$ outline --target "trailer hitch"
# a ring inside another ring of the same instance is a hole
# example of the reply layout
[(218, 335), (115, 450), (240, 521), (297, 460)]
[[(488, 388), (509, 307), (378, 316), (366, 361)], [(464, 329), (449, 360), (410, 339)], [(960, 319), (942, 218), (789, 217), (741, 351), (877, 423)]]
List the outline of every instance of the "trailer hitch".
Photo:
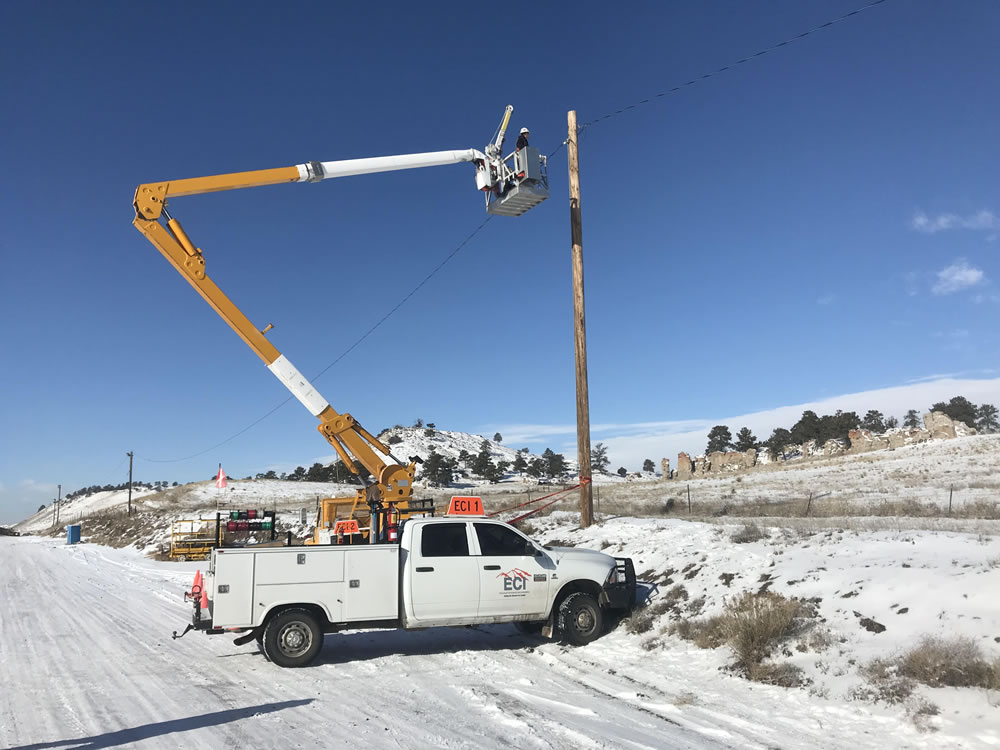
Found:
[(184, 630), (178, 636), (177, 631), (172, 631), (172, 641), (183, 637), (188, 632), (194, 629), (194, 624), (188, 624)]

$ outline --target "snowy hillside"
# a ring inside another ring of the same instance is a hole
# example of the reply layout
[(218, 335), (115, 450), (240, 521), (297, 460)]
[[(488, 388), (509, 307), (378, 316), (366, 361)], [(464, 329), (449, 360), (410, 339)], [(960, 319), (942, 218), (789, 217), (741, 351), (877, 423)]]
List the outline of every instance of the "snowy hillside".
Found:
[[(463, 450), (471, 456), (477, 455), (483, 442), (488, 442), (491, 458), (494, 462), (501, 460), (513, 463), (518, 451), (479, 435), (431, 428), (395, 427), (383, 432), (379, 439), (388, 444), (391, 451), (401, 462), (408, 462), (411, 456), (418, 456), (425, 461), (433, 450), (447, 458), (457, 459)], [(532, 454), (527, 454), (528, 460), (538, 457)]]
[[(33, 537), (0, 538), (0, 597), (0, 682), (13, 688), (0, 706), (0, 746), (324, 747), (739, 748), (799, 750), (992, 747), (1000, 744), (997, 693), (975, 688), (910, 686), (901, 702), (888, 703), (862, 672), (871, 659), (910, 649), (923, 635), (965, 636), (990, 659), (1000, 655), (1000, 614), (990, 594), (1000, 586), (1000, 545), (994, 528), (981, 534), (829, 532), (807, 535), (772, 533), (752, 542), (734, 543), (739, 524), (726, 527), (670, 520), (616, 519), (580, 532), (573, 515), (558, 513), (536, 524), (535, 538), (632, 556), (659, 613), (641, 633), (629, 620), (587, 647), (573, 648), (519, 634), (510, 626), (404, 631), (360, 631), (328, 636), (315, 666), (284, 671), (264, 661), (253, 643), (237, 648), (231, 638), (193, 634), (172, 642), (168, 633), (188, 621), (190, 608), (180, 599), (198, 563), (158, 563), (134, 552)], [(809, 629), (779, 645), (768, 661), (801, 668), (804, 685), (792, 688), (748, 681), (729, 669), (734, 651), (725, 645), (704, 649), (670, 631), (673, 625), (714, 615), (743, 591), (764, 589), (809, 600), (817, 608)], [(42, 612), (52, 617), (10, 617), (9, 612)], [(373, 696), (393, 711), (373, 710)], [(885, 628), (879, 633), (865, 628), (868, 620)], [(66, 638), (68, 620), (76, 637)]]

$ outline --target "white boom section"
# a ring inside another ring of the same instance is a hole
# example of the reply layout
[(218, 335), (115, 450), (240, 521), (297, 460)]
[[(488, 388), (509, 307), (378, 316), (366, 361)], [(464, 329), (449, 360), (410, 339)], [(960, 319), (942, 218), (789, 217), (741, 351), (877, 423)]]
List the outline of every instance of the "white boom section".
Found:
[(297, 369), (285, 356), (281, 355), (267, 367), (286, 387), (315, 417), (330, 405), (316, 390), (310, 381), (303, 376)]
[[(297, 165), (301, 181), (317, 182), (324, 179), (399, 170), (447, 165), (486, 159), (484, 154), (474, 149), (445, 151), (322, 162), (313, 162)], [(315, 417), (330, 405), (319, 393), (312, 383), (282, 354), (267, 367), (282, 383)]]
[(447, 165), (477, 160), (485, 160), (485, 154), (474, 149), (445, 151), (322, 162), (313, 162), (297, 165), (300, 175), (300, 181), (318, 181), (324, 179), (399, 170)]

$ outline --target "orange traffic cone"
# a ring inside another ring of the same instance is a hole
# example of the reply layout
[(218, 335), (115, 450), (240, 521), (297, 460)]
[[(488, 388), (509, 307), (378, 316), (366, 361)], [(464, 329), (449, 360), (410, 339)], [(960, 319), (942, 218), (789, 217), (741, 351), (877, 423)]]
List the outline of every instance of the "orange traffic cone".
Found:
[(199, 605), (200, 609), (207, 612), (209, 608), (209, 602), (206, 590), (202, 589), (201, 594), (200, 603)]
[(202, 586), (203, 578), (200, 570), (197, 570), (194, 579), (192, 590), (196, 587)]

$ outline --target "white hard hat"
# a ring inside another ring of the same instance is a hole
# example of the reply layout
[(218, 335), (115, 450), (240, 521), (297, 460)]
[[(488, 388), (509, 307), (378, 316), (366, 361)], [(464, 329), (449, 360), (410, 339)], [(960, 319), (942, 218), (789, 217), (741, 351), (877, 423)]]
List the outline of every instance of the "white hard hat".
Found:
[(528, 128), (526, 127), (522, 127), (520, 131), (520, 134), (525, 134), (530, 132)]

